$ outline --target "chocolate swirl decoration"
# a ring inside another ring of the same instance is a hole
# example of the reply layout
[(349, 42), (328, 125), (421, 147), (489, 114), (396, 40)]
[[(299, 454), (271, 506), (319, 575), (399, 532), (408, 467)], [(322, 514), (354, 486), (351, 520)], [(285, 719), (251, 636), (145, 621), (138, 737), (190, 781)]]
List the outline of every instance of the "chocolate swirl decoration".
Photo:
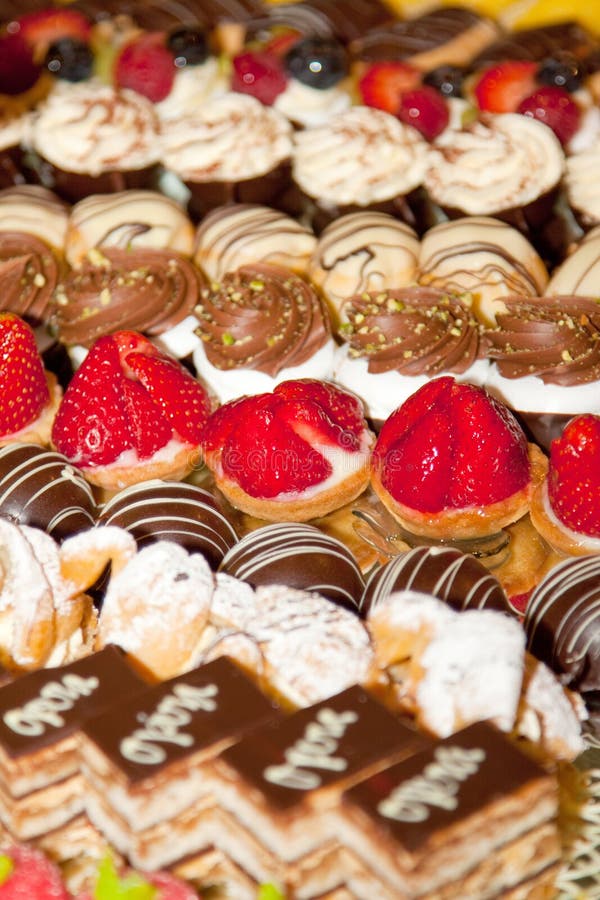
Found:
[(203, 291), (196, 312), (200, 323), (196, 331), (203, 341), (206, 355), (211, 364), (222, 371), (240, 368), (256, 369), (274, 378), (283, 368), (302, 365), (330, 340), (331, 330), (329, 320), (322, 304), (313, 288), (301, 278), (285, 268), (267, 264), (254, 264), (240, 267)]
[(497, 327), (484, 331), (483, 344), (489, 358), (495, 360), (500, 374), (509, 380), (534, 374), (545, 383), (564, 386), (574, 386), (600, 380), (600, 303), (590, 297), (560, 296), (537, 298), (514, 296), (503, 299), (507, 311), (497, 313)]
[(60, 276), (60, 265), (58, 259), (44, 241), (32, 234), (13, 231), (0, 232), (0, 293), (2, 309), (13, 312), (26, 320), (34, 327), (47, 322), (51, 314), (52, 297)]
[(171, 250), (104, 248), (91, 250), (79, 269), (71, 271), (55, 292), (55, 309), (53, 320), (60, 340), (67, 345), (80, 345), (89, 347), (100, 336), (121, 329), (137, 330), (151, 337), (162, 334), (176, 325), (193, 312), (203, 280), (199, 270), (189, 261)]
[(467, 304), (460, 296), (432, 289), (416, 287), (378, 292), (368, 292), (351, 299), (345, 310), (348, 321), (341, 326), (340, 335), (349, 345), (349, 356), (368, 358), (368, 372), (375, 374), (396, 371), (406, 375), (434, 375), (442, 371), (460, 373), (466, 371), (480, 356), (479, 325), (472, 315)]

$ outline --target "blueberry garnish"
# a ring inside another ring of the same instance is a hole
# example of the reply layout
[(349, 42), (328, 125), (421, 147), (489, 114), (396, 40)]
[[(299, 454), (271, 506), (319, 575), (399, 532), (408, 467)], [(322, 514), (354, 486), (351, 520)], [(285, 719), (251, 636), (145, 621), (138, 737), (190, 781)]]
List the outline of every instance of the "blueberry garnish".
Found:
[(187, 65), (198, 65), (204, 63), (207, 59), (210, 53), (205, 33), (201, 30), (189, 27), (178, 29), (170, 33), (167, 39), (167, 46), (173, 54), (176, 67), (181, 68)]
[(50, 44), (45, 59), (45, 65), (48, 71), (60, 79), (72, 82), (83, 81), (91, 76), (94, 64), (93, 52), (87, 43), (70, 37), (64, 37)]
[(464, 78), (464, 71), (459, 67), (447, 64), (438, 67), (425, 74), (423, 78), (423, 82), (439, 91), (445, 97), (461, 97)]
[(288, 74), (305, 85), (317, 89), (324, 90), (334, 86), (348, 74), (349, 66), (346, 52), (342, 45), (334, 39), (330, 38), (311, 37), (303, 39), (293, 45), (284, 58), (284, 65)]

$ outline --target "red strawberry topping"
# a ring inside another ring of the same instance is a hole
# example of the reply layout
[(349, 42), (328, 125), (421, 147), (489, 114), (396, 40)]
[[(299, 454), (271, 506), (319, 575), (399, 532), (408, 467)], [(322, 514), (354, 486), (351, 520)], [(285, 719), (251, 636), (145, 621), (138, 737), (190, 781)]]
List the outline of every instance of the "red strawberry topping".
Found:
[(0, 36), (0, 94), (15, 95), (25, 92), (35, 85), (41, 73), (41, 67), (34, 61), (32, 49), (19, 33), (5, 33)]
[(117, 332), (101, 338), (95, 343), (68, 386), (54, 421), (52, 439), (57, 449), (82, 468), (104, 466), (115, 462), (123, 452), (134, 450), (139, 459), (148, 459), (172, 439), (195, 445), (210, 410), (210, 402), (205, 390), (182, 365), (159, 350), (143, 336), (134, 332)]
[(272, 105), (278, 96), (285, 90), (288, 80), (280, 57), (275, 52), (261, 51), (246, 51), (235, 56), (232, 63), (233, 69), (231, 87), (233, 91), (252, 95), (266, 105)]
[(366, 428), (364, 417), (358, 419), (356, 412), (358, 401), (346, 392), (332, 385), (307, 379), (281, 383), (273, 392), (238, 399), (223, 405), (210, 416), (203, 432), (202, 445), (206, 462), (211, 468), (237, 484), (247, 493), (254, 497), (271, 498), (290, 492), (300, 492), (325, 480), (333, 473), (332, 463), (320, 452), (328, 447), (354, 453), (360, 449), (359, 433), (365, 434)]
[(153, 102), (160, 102), (168, 96), (172, 88), (176, 72), (173, 55), (166, 45), (164, 32), (148, 32), (135, 38), (124, 46), (115, 61), (114, 76), (116, 85), (121, 88), (131, 89), (144, 96)]
[(0, 316), (0, 435), (6, 436), (20, 431), (37, 419), (50, 400), (50, 393), (42, 360), (38, 352), (33, 331), (30, 326), (13, 313), (3, 312)]
[(85, 43), (89, 41), (91, 33), (91, 22), (83, 13), (77, 10), (63, 7), (51, 7), (22, 15), (17, 21), (20, 35), (35, 51), (36, 59), (42, 60), (49, 46), (62, 38), (72, 38)]
[(470, 384), (457, 383), (452, 377), (443, 377), (430, 382), (414, 394), (384, 423), (374, 450), (372, 464), (380, 473), (381, 483), (393, 498), (409, 508), (429, 513), (489, 505), (506, 498), (526, 487), (530, 477), (527, 440), (512, 413), (482, 389)]
[(406, 63), (399, 61), (386, 61), (374, 63), (366, 70), (359, 80), (358, 89), (363, 102), (366, 105), (381, 109), (395, 115), (399, 112), (401, 104), (401, 98), (404, 93), (417, 87), (421, 79), (421, 74), (417, 69)]
[(537, 119), (550, 127), (563, 145), (567, 144), (579, 129), (581, 118), (581, 112), (578, 105), (569, 93), (563, 88), (553, 85), (542, 85), (520, 102), (517, 112)]
[(550, 503), (555, 514), (563, 524), (575, 531), (593, 537), (600, 537), (600, 416), (586, 414), (575, 417), (567, 424), (561, 436), (552, 442), (550, 452), (550, 464), (547, 484)]
[(481, 110), (497, 113), (515, 112), (522, 100), (533, 92), (536, 86), (537, 63), (528, 61), (513, 60), (495, 64), (484, 71), (475, 84), (474, 93), (478, 105)]
[(434, 140), (447, 126), (449, 122), (449, 111), (447, 103), (439, 92), (432, 87), (425, 85), (402, 94), (397, 115), (401, 121), (415, 128), (429, 141)]
[(0, 881), (0, 900), (16, 900), (28, 898), (38, 900), (68, 900), (69, 894), (64, 886), (59, 869), (39, 851), (25, 845), (10, 847), (0, 855), (2, 874)]

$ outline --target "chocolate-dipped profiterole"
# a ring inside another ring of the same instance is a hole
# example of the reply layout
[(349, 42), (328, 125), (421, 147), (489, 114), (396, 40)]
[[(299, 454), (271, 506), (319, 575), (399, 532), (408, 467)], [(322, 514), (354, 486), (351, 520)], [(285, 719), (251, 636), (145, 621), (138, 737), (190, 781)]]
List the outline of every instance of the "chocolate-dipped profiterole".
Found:
[(582, 693), (600, 690), (600, 630), (598, 626), (600, 613), (600, 555), (568, 558), (552, 568), (533, 591), (527, 606), (524, 622), (530, 652), (550, 667), (567, 686)]
[(18, 524), (32, 526), (43, 530), (59, 542), (74, 534), (90, 528), (94, 524), (96, 513), (96, 504), (91, 488), (75, 467), (61, 454), (30, 443), (10, 443), (0, 449), (0, 515)]
[(511, 614), (511, 608), (502, 587), (496, 576), (473, 556), (451, 547), (416, 547), (411, 550), (398, 555), (382, 566), (374, 570), (367, 580), (360, 605), (360, 614), (368, 616), (369, 612), (393, 593), (400, 590), (410, 590), (432, 595), (444, 601), (457, 611), (469, 609), (492, 609)]
[(284, 585), (300, 590), (313, 591), (355, 612), (363, 591), (364, 581), (361, 571), (351, 552), (337, 539), (324, 533), (314, 525), (290, 522), (273, 524), (258, 528), (243, 537), (227, 554), (220, 565), (220, 570), (250, 584), (254, 587), (277, 584)]
[(172, 541), (182, 545), (189, 553), (198, 552), (203, 554), (213, 569), (217, 567), (226, 553), (236, 544), (237, 536), (234, 527), (221, 510), (212, 493), (194, 484), (166, 482), (156, 479), (131, 486), (119, 492), (102, 506), (98, 518), (98, 525), (116, 525), (131, 533), (139, 546), (162, 540)]

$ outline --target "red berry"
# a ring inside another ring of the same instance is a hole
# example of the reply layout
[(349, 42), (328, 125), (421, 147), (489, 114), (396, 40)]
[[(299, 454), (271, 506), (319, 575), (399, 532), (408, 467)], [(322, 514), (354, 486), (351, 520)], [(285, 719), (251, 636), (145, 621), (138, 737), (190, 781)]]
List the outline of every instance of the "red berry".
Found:
[(248, 51), (234, 56), (231, 89), (234, 91), (251, 95), (266, 105), (272, 105), (279, 94), (283, 92), (287, 85), (287, 78), (280, 58), (276, 54), (265, 51)]
[(372, 465), (380, 474), (381, 483), (396, 501), (416, 510), (431, 513), (493, 504), (510, 496), (526, 486), (530, 478), (527, 440), (511, 412), (482, 389), (470, 384), (462, 384), (447, 376), (433, 380), (417, 391), (384, 423), (373, 452)]
[(6, 33), (0, 36), (0, 94), (16, 95), (26, 91), (34, 85), (39, 77), (41, 69), (34, 61), (32, 48), (19, 33)]
[(335, 386), (307, 379), (280, 383), (273, 392), (241, 398), (224, 404), (210, 416), (204, 429), (202, 443), (205, 459), (211, 469), (240, 485), (246, 493), (259, 498), (271, 498), (290, 492), (300, 492), (322, 482), (332, 474), (332, 466), (320, 450), (328, 447), (339, 448), (352, 454), (362, 448), (359, 437), (368, 433), (364, 417), (355, 418), (357, 399)]
[(397, 115), (401, 121), (416, 128), (427, 140), (431, 141), (436, 137), (447, 127), (449, 120), (449, 111), (448, 106), (441, 94), (431, 87), (425, 85), (406, 92), (400, 97), (400, 105)]
[(69, 895), (63, 883), (59, 869), (38, 850), (31, 847), (18, 845), (6, 849), (2, 855), (10, 858), (12, 869), (5, 880), (0, 884), (0, 900), (19, 900), (19, 898), (28, 898), (38, 900), (68, 900)]
[(42, 360), (38, 352), (34, 334), (30, 326), (17, 316), (11, 313), (0, 313), (0, 435), (5, 436), (18, 432), (33, 422), (41, 413), (50, 400), (50, 394)]
[(46, 8), (23, 15), (17, 21), (20, 35), (36, 52), (36, 59), (42, 60), (49, 46), (63, 38), (71, 38), (87, 43), (90, 38), (92, 25), (87, 16), (80, 11), (59, 6)]
[(563, 145), (567, 144), (576, 133), (580, 125), (581, 115), (579, 106), (565, 89), (554, 85), (542, 85), (520, 102), (518, 112), (536, 119), (549, 126)]
[(159, 102), (168, 96), (172, 88), (176, 72), (173, 55), (166, 45), (164, 32), (150, 32), (135, 38), (124, 46), (116, 59), (114, 74), (115, 82), (118, 87), (130, 89), (146, 97), (153, 102)]
[(517, 110), (520, 102), (534, 90), (536, 83), (537, 63), (526, 61), (513, 61), (499, 62), (484, 71), (475, 84), (474, 91), (475, 98), (480, 109), (485, 111), (497, 113), (513, 112)]
[(416, 87), (420, 83), (421, 75), (417, 69), (406, 63), (398, 61), (388, 61), (375, 63), (366, 70), (359, 80), (358, 89), (363, 103), (396, 115), (400, 108), (402, 95)]
[(109, 465), (126, 451), (134, 451), (139, 459), (148, 459), (173, 439), (194, 446), (208, 416), (209, 400), (204, 389), (185, 368), (138, 333), (122, 331), (101, 338), (94, 344), (69, 384), (55, 418), (52, 435), (53, 444), (73, 462), (85, 468)]
[(552, 442), (550, 452), (550, 463), (547, 485), (550, 504), (557, 517), (568, 527), (577, 532), (595, 537), (600, 537), (600, 504), (598, 500), (600, 493), (600, 416), (585, 414), (576, 417), (568, 423), (560, 437)]

